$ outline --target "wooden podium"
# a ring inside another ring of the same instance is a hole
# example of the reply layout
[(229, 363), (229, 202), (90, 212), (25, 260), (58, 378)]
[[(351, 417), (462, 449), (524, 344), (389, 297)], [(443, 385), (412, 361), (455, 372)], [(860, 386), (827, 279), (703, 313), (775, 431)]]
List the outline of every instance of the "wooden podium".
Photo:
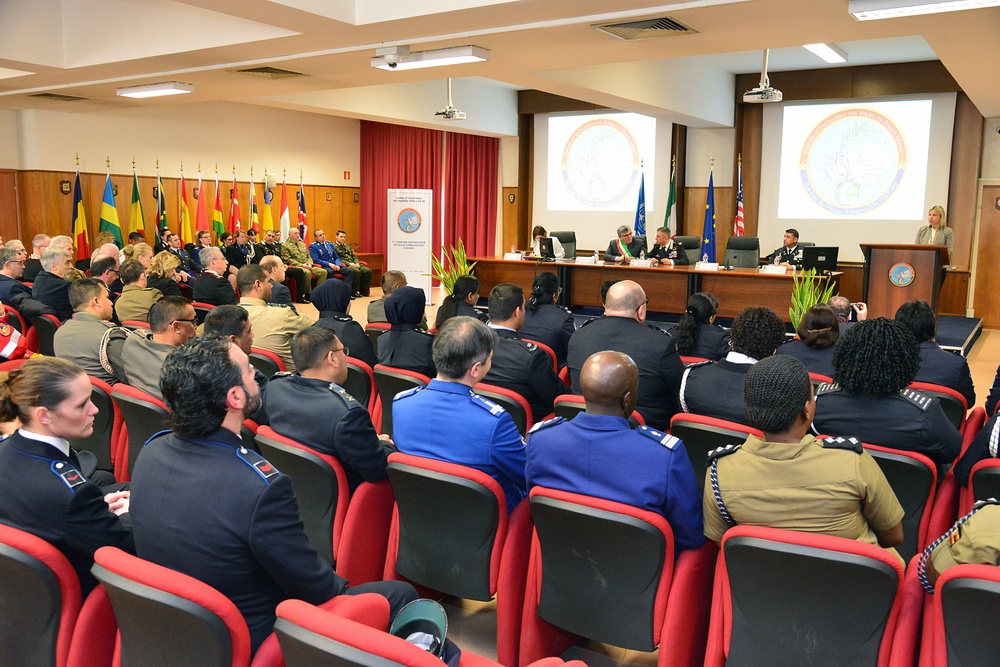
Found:
[(938, 298), (943, 277), (942, 268), (950, 263), (946, 246), (899, 244), (860, 244), (865, 257), (864, 284), (864, 299), (868, 307), (868, 317), (894, 317), (896, 311), (903, 303), (913, 300), (923, 300), (930, 304), (934, 312), (938, 313)]

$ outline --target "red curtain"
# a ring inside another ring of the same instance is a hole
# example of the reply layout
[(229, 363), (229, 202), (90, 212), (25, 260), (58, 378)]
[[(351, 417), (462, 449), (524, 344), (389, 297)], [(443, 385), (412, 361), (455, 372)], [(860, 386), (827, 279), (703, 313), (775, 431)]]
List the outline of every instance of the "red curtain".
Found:
[(433, 211), (434, 221), (432, 237), (433, 253), (439, 254), (441, 241), (440, 234), (442, 178), (442, 132), (362, 120), (360, 135), (360, 245), (365, 252), (387, 253), (387, 190), (401, 188), (434, 190)]
[(469, 256), (493, 256), (495, 249), (497, 214), (499, 156), (500, 142), (498, 138), (461, 134), (448, 133), (446, 138), (445, 217), (445, 244), (455, 246), (460, 237)]

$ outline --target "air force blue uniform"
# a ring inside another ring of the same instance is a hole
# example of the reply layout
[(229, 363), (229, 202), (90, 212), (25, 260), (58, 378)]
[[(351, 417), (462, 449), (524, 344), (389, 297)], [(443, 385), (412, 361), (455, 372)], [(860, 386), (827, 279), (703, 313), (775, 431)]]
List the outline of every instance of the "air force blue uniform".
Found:
[(679, 439), (645, 426), (633, 431), (625, 418), (581, 413), (569, 421), (559, 418), (537, 424), (529, 433), (526, 476), (529, 487), (542, 486), (618, 502), (661, 514), (670, 523), (678, 550), (696, 548), (704, 543), (701, 492), (683, 444)]
[(500, 406), (478, 395), (465, 384), (434, 379), (426, 388), (413, 389), (397, 395), (392, 405), (393, 435), (396, 447), (404, 453), (462, 465), (477, 469), (493, 477), (505, 492), (508, 513), (525, 497), (525, 446), (510, 415)]

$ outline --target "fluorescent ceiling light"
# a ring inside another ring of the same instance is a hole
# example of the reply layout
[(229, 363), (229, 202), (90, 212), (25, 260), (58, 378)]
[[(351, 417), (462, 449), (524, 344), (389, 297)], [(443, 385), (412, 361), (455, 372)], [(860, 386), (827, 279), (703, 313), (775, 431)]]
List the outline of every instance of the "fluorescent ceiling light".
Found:
[(835, 45), (822, 43), (815, 44), (805, 44), (804, 48), (815, 54), (826, 62), (831, 64), (847, 62), (847, 53)]
[(160, 83), (117, 88), (117, 96), (136, 98), (145, 98), (191, 93), (195, 90), (195, 85), (177, 82), (164, 82)]
[(920, 15), (1000, 6), (1000, 0), (849, 0), (849, 13), (860, 21), (904, 17)]
[(393, 71), (487, 61), (490, 56), (490, 50), (470, 45), (432, 50), (395, 55), (389, 54), (376, 56), (371, 59), (371, 67)]

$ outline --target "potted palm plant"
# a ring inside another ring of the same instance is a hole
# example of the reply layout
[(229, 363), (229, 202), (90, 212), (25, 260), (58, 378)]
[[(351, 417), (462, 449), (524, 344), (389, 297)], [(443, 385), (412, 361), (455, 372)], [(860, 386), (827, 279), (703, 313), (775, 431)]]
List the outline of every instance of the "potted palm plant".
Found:
[(789, 314), (794, 328), (797, 329), (799, 323), (806, 312), (815, 305), (821, 303), (826, 303), (831, 297), (835, 295), (836, 285), (831, 276), (818, 279), (815, 268), (809, 270), (796, 272), (792, 278), (793, 282)]
[(452, 293), (455, 281), (459, 276), (471, 274), (476, 262), (469, 262), (462, 239), (460, 237), (456, 247), (448, 247), (444, 249), (442, 260), (432, 254), (432, 271), (430, 276), (442, 284), (448, 294)]

